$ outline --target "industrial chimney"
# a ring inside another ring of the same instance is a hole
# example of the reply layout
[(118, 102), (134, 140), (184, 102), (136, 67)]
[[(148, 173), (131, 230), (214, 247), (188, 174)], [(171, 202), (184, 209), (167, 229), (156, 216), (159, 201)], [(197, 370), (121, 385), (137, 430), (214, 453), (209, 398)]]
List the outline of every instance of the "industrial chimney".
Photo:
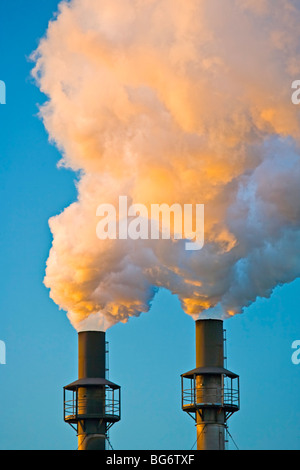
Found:
[(108, 431), (113, 424), (120, 420), (120, 387), (106, 379), (106, 346), (105, 333), (97, 331), (85, 331), (78, 334), (78, 380), (64, 387), (64, 420), (76, 430), (78, 438), (78, 450), (105, 450), (108, 437)]
[(238, 411), (240, 406), (239, 383), (239, 376), (224, 368), (224, 333), (222, 320), (198, 320), (196, 323), (196, 368), (186, 373), (181, 375), (182, 391), (182, 409), (195, 419), (197, 430), (197, 450), (225, 450), (225, 437), (227, 425), (227, 421), (234, 412)]

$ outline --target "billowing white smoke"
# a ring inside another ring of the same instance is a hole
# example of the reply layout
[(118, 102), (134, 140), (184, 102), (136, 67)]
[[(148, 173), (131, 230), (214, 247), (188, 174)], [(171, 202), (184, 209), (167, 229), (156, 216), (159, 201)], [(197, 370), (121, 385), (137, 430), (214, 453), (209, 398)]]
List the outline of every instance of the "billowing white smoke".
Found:
[[(300, 205), (299, 108), (291, 103), (291, 84), (300, 75), (300, 12), (294, 0), (72, 0), (60, 4), (58, 16), (49, 24), (48, 32), (35, 54), (36, 65), (34, 74), (42, 91), (49, 97), (41, 111), (45, 127), (62, 154), (61, 164), (80, 172), (77, 201), (49, 221), (54, 241), (47, 264), (45, 283), (53, 300), (67, 312), (72, 323), (78, 329), (103, 329), (148, 310), (157, 288), (165, 287), (178, 296), (185, 312), (196, 318), (200, 315), (226, 317), (240, 312), (259, 296), (268, 297), (277, 285), (292, 281), (300, 275)], [(127, 195), (130, 201), (147, 205), (156, 203), (205, 204), (205, 247), (200, 251), (185, 251), (183, 240), (99, 240), (96, 235), (97, 207), (103, 203), (113, 203), (117, 208), (119, 195)]]

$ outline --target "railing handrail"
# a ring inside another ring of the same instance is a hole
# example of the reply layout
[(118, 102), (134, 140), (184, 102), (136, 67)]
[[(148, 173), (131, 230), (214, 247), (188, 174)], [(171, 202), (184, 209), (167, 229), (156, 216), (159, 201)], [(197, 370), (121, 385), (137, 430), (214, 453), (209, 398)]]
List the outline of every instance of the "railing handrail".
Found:
[[(208, 398), (211, 393), (210, 398), (221, 398), (217, 402), (226, 405), (232, 405), (239, 404), (239, 389), (230, 387), (220, 387), (203, 386), (199, 387), (194, 387), (182, 390), (182, 403), (188, 405), (186, 404), (200, 403), (200, 398)], [(211, 401), (208, 402), (211, 403)]]
[[(74, 398), (64, 401), (64, 408), (65, 416), (70, 414), (71, 415), (80, 415), (80, 407), (89, 401), (88, 398)], [(120, 401), (116, 399), (105, 399), (104, 407), (104, 415), (119, 416), (120, 412)], [(93, 407), (88, 410), (87, 414), (88, 414), (94, 411), (101, 411), (98, 402)]]

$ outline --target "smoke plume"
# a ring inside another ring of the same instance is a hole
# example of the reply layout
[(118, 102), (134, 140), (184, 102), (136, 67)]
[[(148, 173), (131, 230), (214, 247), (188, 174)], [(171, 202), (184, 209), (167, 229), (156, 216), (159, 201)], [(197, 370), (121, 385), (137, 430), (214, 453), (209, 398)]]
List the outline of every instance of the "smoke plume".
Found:
[[(259, 297), (269, 297), (276, 286), (291, 282), (300, 275), (300, 205), (299, 108), (291, 103), (291, 84), (300, 74), (300, 9), (294, 0), (120, 0), (63, 0), (34, 56), (35, 66), (33, 73), (47, 101), (39, 110), (50, 138), (62, 153), (61, 165), (79, 172), (78, 199), (61, 213), (49, 219), (53, 242), (46, 268), (45, 284), (50, 290), (51, 297), (67, 314), (76, 329), (105, 329), (116, 323), (148, 311), (158, 288), (163, 287), (179, 297), (184, 312), (196, 318), (200, 316), (225, 318), (241, 312)], [(185, 251), (183, 240), (99, 240), (96, 235), (97, 207), (104, 202), (118, 205), (119, 195), (126, 195), (131, 202), (143, 204), (205, 204), (205, 245), (201, 251)]]

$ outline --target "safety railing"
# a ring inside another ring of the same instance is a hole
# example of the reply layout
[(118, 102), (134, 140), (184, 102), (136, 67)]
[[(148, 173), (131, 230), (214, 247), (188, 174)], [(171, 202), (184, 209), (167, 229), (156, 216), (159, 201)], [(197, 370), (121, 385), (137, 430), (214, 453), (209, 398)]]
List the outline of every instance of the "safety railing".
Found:
[(64, 398), (64, 417), (65, 421), (75, 421), (81, 418), (87, 419), (88, 418), (92, 418), (103, 419), (107, 421), (116, 421), (120, 419), (120, 397), (119, 390), (116, 390), (106, 387), (104, 396), (103, 390), (97, 390), (89, 391), (85, 396), (80, 396), (80, 389), (71, 392), (73, 396), (69, 399)]
[(190, 388), (182, 390), (182, 407), (193, 407), (197, 408), (203, 406), (213, 406), (211, 405), (219, 406), (225, 408), (235, 407), (239, 408), (239, 389), (230, 387), (216, 387), (196, 386), (196, 385)]

